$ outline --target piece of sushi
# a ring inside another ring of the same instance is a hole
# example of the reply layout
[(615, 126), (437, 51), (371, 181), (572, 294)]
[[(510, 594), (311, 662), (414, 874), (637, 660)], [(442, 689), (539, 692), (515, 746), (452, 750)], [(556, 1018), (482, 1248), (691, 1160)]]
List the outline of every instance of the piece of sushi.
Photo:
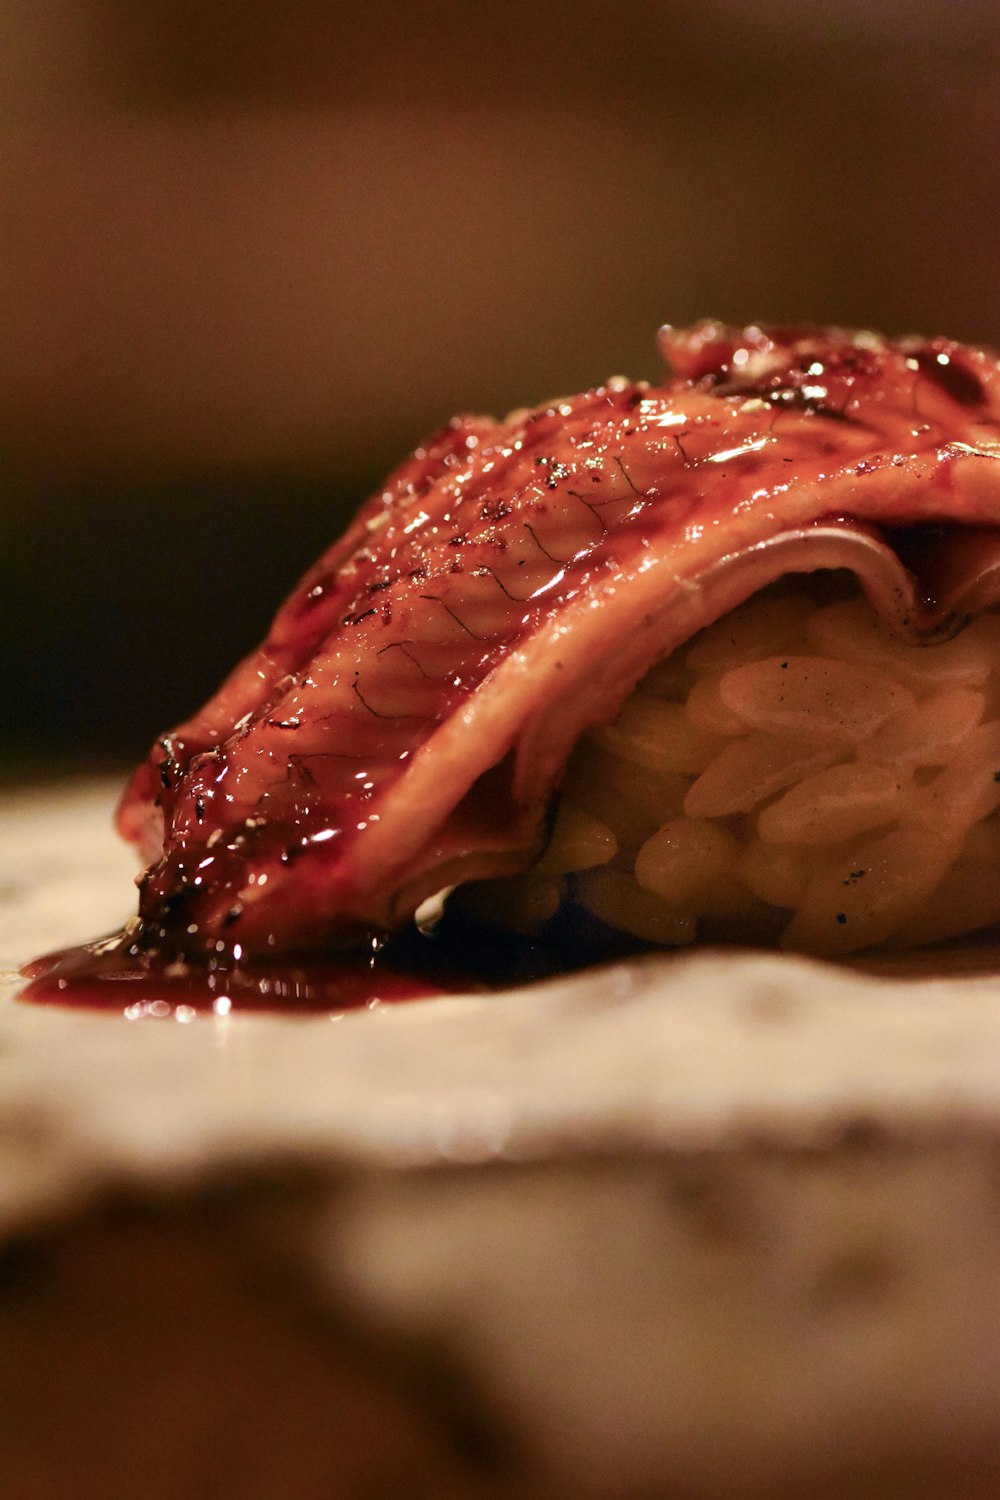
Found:
[(241, 664), (201, 712), (160, 740), (123, 797), (118, 825), (147, 861), (134, 940), (149, 951), (248, 955), (351, 945), (436, 913), (447, 890), (449, 911), (535, 935), (591, 919), (599, 932), (670, 947), (702, 940), (751, 941), (828, 955), (923, 944), (982, 930), (1000, 919), (1000, 616), (1000, 366), (992, 354), (953, 343), (830, 330), (733, 330), (711, 323), (661, 336), (673, 372), (661, 386), (613, 380), (591, 392), (506, 419), (457, 418), (398, 470), (283, 605), (264, 644)]

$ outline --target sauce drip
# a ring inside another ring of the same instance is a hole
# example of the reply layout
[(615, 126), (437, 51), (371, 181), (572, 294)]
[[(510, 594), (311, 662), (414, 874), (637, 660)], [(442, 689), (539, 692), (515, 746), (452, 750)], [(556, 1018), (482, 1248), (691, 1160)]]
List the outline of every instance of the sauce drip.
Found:
[(61, 950), (27, 964), (22, 971), (29, 984), (18, 995), (23, 1001), (121, 1013), (126, 1019), (169, 1018), (185, 1021), (200, 1015), (224, 1016), (237, 1011), (291, 1014), (335, 1013), (418, 999), (467, 988), (455, 976), (412, 973), (377, 955), (308, 956), (214, 969), (181, 961), (168, 962), (134, 950), (127, 934), (117, 934), (105, 939)]
[(126, 1019), (169, 1018), (186, 1021), (201, 1015), (223, 1016), (240, 1012), (300, 1015), (339, 1013), (450, 994), (487, 993), (547, 977), (609, 954), (578, 954), (575, 965), (563, 944), (544, 943), (475, 924), (446, 920), (429, 936), (410, 928), (386, 943), (359, 950), (317, 954), (305, 953), (232, 961), (191, 961), (143, 947), (128, 930), (82, 945), (59, 950), (29, 962), (21, 971), (28, 984), (17, 995), (21, 1001), (122, 1014)]

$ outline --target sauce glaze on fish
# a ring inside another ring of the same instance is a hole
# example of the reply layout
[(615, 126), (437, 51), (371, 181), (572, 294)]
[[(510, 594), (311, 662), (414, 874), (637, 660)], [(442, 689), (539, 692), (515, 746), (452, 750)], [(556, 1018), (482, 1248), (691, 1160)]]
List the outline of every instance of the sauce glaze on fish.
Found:
[(851, 567), (878, 611), (918, 639), (946, 637), (973, 610), (995, 602), (1000, 553), (989, 529), (1000, 521), (1000, 367), (993, 355), (944, 340), (889, 339), (834, 330), (732, 330), (710, 322), (683, 333), (664, 329), (662, 344), (674, 373), (661, 385), (621, 381), (499, 421), (458, 417), (402, 465), (282, 606), (263, 645), (240, 665), (199, 713), (159, 740), (122, 799), (117, 824), (146, 860), (134, 943), (163, 953), (247, 955), (350, 944), (409, 922), (420, 903), (446, 886), (519, 871), (536, 859), (546, 839), (548, 809), (568, 755), (584, 729), (612, 718), (643, 673), (681, 642), (783, 573)]

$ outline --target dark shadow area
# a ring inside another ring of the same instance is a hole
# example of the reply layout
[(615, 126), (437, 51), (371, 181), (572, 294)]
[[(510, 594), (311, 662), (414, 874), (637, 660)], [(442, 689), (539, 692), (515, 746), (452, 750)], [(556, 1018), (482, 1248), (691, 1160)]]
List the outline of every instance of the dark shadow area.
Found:
[(371, 487), (370, 477), (309, 478), (234, 472), (109, 482), (97, 479), (8, 496), (3, 550), (5, 575), (0, 600), (0, 660), (16, 664), (3, 715), (2, 771), (15, 779), (56, 773), (83, 774), (125, 766), (145, 753), (154, 736), (197, 709), (232, 666), (261, 640), (284, 593), (338, 533)]

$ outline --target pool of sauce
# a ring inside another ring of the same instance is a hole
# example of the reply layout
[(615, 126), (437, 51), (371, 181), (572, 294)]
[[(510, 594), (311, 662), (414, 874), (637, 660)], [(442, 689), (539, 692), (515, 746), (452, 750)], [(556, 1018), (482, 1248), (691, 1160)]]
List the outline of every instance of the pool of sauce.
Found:
[(447, 915), (430, 934), (411, 927), (387, 940), (373, 940), (368, 948), (326, 953), (283, 954), (249, 959), (177, 957), (147, 946), (129, 929), (89, 943), (56, 951), (27, 963), (21, 971), (27, 982), (16, 997), (25, 1002), (117, 1013), (129, 1019), (170, 1018), (188, 1020), (200, 1015), (227, 1015), (243, 1012), (310, 1015), (346, 1012), (451, 994), (489, 994), (650, 950), (650, 946), (605, 928), (581, 908), (562, 913), (540, 940)]
[(181, 960), (167, 961), (153, 955), (132, 952), (128, 934), (114, 934), (105, 939), (61, 950), (30, 962), (21, 970), (28, 982), (17, 998), (30, 1002), (122, 1013), (128, 1019), (159, 1018), (189, 1019), (196, 1015), (224, 1016), (234, 1012), (332, 1013), (412, 1000), (466, 988), (443, 975), (410, 973), (375, 955), (301, 956), (280, 961), (213, 967)]
[(368, 949), (318, 954), (287, 954), (249, 959), (187, 959), (144, 948), (128, 930), (46, 955), (26, 964), (21, 971), (27, 983), (17, 997), (27, 1002), (119, 1013), (130, 1019), (157, 1018), (190, 1019), (197, 1015), (227, 1015), (240, 1012), (283, 1014), (321, 1014), (366, 1009), (449, 994), (489, 992), (545, 977), (576, 966), (562, 947), (462, 923), (445, 923), (432, 936), (410, 929), (386, 942), (373, 942)]

